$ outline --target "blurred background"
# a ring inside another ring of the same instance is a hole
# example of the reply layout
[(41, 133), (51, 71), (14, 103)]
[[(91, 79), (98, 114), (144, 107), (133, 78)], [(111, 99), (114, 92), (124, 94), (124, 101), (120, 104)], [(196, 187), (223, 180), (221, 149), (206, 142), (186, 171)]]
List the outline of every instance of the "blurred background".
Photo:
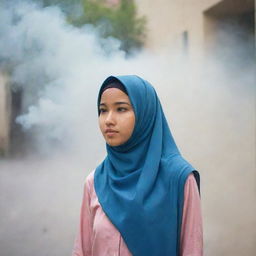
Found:
[(173, 135), (183, 155), (201, 173), (201, 194), (204, 228), (204, 250), (206, 256), (254, 256), (256, 252), (256, 112), (255, 53), (255, 0), (160, 0), (156, 1), (136, 0), (8, 0), (1, 0), (0, 5), (0, 227), (0, 256), (36, 256), (70, 255), (78, 227), (81, 202), (85, 178), (105, 157), (105, 144), (97, 124), (96, 96), (103, 79), (110, 75), (137, 74), (153, 84), (160, 98)]

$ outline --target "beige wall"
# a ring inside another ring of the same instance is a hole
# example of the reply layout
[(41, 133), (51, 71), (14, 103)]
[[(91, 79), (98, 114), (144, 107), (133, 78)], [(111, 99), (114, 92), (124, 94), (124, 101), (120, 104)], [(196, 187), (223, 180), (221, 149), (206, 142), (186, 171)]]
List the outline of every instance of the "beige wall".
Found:
[(139, 14), (144, 15), (148, 18), (148, 36), (146, 46), (147, 47), (154, 51), (158, 51), (171, 45), (175, 47), (179, 47), (181, 43), (182, 33), (184, 31), (189, 31), (190, 48), (199, 48), (203, 43), (203, 11), (213, 5), (221, 1), (218, 0), (207, 0), (209, 1), (195, 0), (188, 1), (182, 0), (160, 0), (156, 1), (140, 0), (136, 0), (139, 12)]
[(199, 50), (205, 47), (210, 41), (208, 35), (210, 38), (216, 24), (216, 19), (212, 19), (211, 15), (207, 15), (207, 11), (210, 9), (215, 9), (221, 16), (221, 10), (224, 10), (230, 14), (242, 13), (252, 8), (254, 4), (254, 0), (193, 0), (188, 1), (182, 0), (160, 0), (156, 1), (142, 0), (135, 0), (137, 4), (139, 14), (147, 16), (148, 22), (148, 29), (147, 34), (146, 47), (152, 51), (158, 52), (169, 47), (177, 48), (182, 47), (182, 34), (184, 31), (188, 31), (189, 37), (189, 45), (191, 56), (192, 58), (196, 51), (196, 55), (200, 54)]
[(4, 73), (0, 73), (0, 157), (1, 155), (5, 155), (8, 153), (9, 147), (10, 124), (10, 94), (8, 86), (7, 77)]

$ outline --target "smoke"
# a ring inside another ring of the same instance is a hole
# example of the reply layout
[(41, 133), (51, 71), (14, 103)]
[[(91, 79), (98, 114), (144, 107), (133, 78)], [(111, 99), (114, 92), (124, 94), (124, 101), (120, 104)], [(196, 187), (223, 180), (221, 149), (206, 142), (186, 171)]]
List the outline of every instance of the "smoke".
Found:
[[(64, 15), (58, 7), (54, 6), (45, 8), (27, 1), (18, 1), (15, 5), (2, 2), (0, 20), (0, 68), (9, 67), (11, 90), (22, 90), (22, 106), (21, 113), (16, 120), (29, 142), (26, 156), (18, 160), (5, 160), (0, 163), (1, 228), (1, 255), (67, 255), (71, 250), (78, 219), (80, 202), (84, 178), (104, 157), (104, 143), (97, 125), (96, 97), (99, 87), (104, 79), (110, 75), (137, 74), (151, 82), (156, 88), (175, 139), (183, 154), (200, 171), (202, 179), (202, 202), (204, 213), (206, 251), (208, 255), (235, 255), (251, 255), (255, 247), (252, 240), (256, 233), (251, 228), (255, 223), (255, 207), (250, 205), (255, 199), (255, 90), (254, 67), (243, 52), (239, 51), (239, 59), (229, 57), (240, 50), (244, 42), (230, 43), (235, 41), (226, 37), (227, 31), (234, 30), (230, 26), (221, 30), (220, 37), (228, 47), (212, 50), (203, 62), (199, 57), (203, 54), (199, 50), (195, 57), (184, 56), (178, 48), (166, 49), (156, 55), (145, 50), (128, 59), (120, 48), (120, 42), (114, 38), (100, 39), (97, 28), (87, 25), (81, 28), (76, 28), (67, 22)], [(239, 231), (246, 237), (246, 242), (242, 243), (238, 235), (231, 235)], [(13, 145), (21, 150), (23, 146)], [(222, 243), (226, 239), (230, 240)]]
[[(1, 31), (1, 58), (12, 66), (11, 84), (21, 87), (23, 92), (22, 113), (16, 120), (27, 131), (36, 132), (34, 139), (40, 146), (37, 150), (44, 152), (48, 150), (47, 145), (53, 140), (61, 142), (62, 147), (66, 143), (69, 147), (74, 134), (81, 133), (76, 129), (82, 129), (95, 130), (90, 127), (89, 116), (96, 113), (94, 100), (97, 87), (100, 83), (110, 72), (114, 64), (124, 61), (124, 53), (118, 50), (119, 42), (112, 38), (99, 41), (96, 29), (89, 25), (79, 29), (75, 28), (67, 23), (63, 14), (57, 7), (41, 8), (31, 3), (19, 3), (15, 8), (11, 7), (4, 9), (0, 19), (4, 27)], [(62, 138), (71, 139), (64, 142)], [(114, 59), (114, 63), (108, 60)]]

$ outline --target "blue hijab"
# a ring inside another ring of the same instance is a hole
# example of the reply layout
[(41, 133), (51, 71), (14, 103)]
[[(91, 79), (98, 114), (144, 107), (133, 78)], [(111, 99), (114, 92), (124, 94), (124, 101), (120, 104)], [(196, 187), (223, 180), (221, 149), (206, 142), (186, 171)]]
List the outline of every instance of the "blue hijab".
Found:
[(135, 113), (135, 126), (132, 134), (128, 141), (121, 145), (117, 146), (112, 146), (106, 145), (107, 155), (103, 162), (96, 168), (94, 179), (95, 190), (101, 205), (105, 213), (121, 234), (133, 256), (179, 256), (181, 223), (184, 197), (184, 188), (185, 182), (189, 174), (193, 171), (199, 187), (199, 174), (181, 155), (174, 141), (157, 95), (151, 84), (138, 76), (131, 75), (127, 76), (108, 77), (103, 83), (100, 89), (98, 99), (98, 107), (99, 107), (101, 92), (105, 86), (115, 81), (121, 82), (127, 92)]

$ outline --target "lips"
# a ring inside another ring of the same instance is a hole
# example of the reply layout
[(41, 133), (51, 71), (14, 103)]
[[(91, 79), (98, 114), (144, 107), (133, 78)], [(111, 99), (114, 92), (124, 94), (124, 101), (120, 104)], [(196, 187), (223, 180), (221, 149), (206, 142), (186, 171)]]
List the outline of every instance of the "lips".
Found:
[(118, 133), (118, 131), (111, 129), (106, 129), (105, 132), (107, 135), (113, 135), (117, 133)]

